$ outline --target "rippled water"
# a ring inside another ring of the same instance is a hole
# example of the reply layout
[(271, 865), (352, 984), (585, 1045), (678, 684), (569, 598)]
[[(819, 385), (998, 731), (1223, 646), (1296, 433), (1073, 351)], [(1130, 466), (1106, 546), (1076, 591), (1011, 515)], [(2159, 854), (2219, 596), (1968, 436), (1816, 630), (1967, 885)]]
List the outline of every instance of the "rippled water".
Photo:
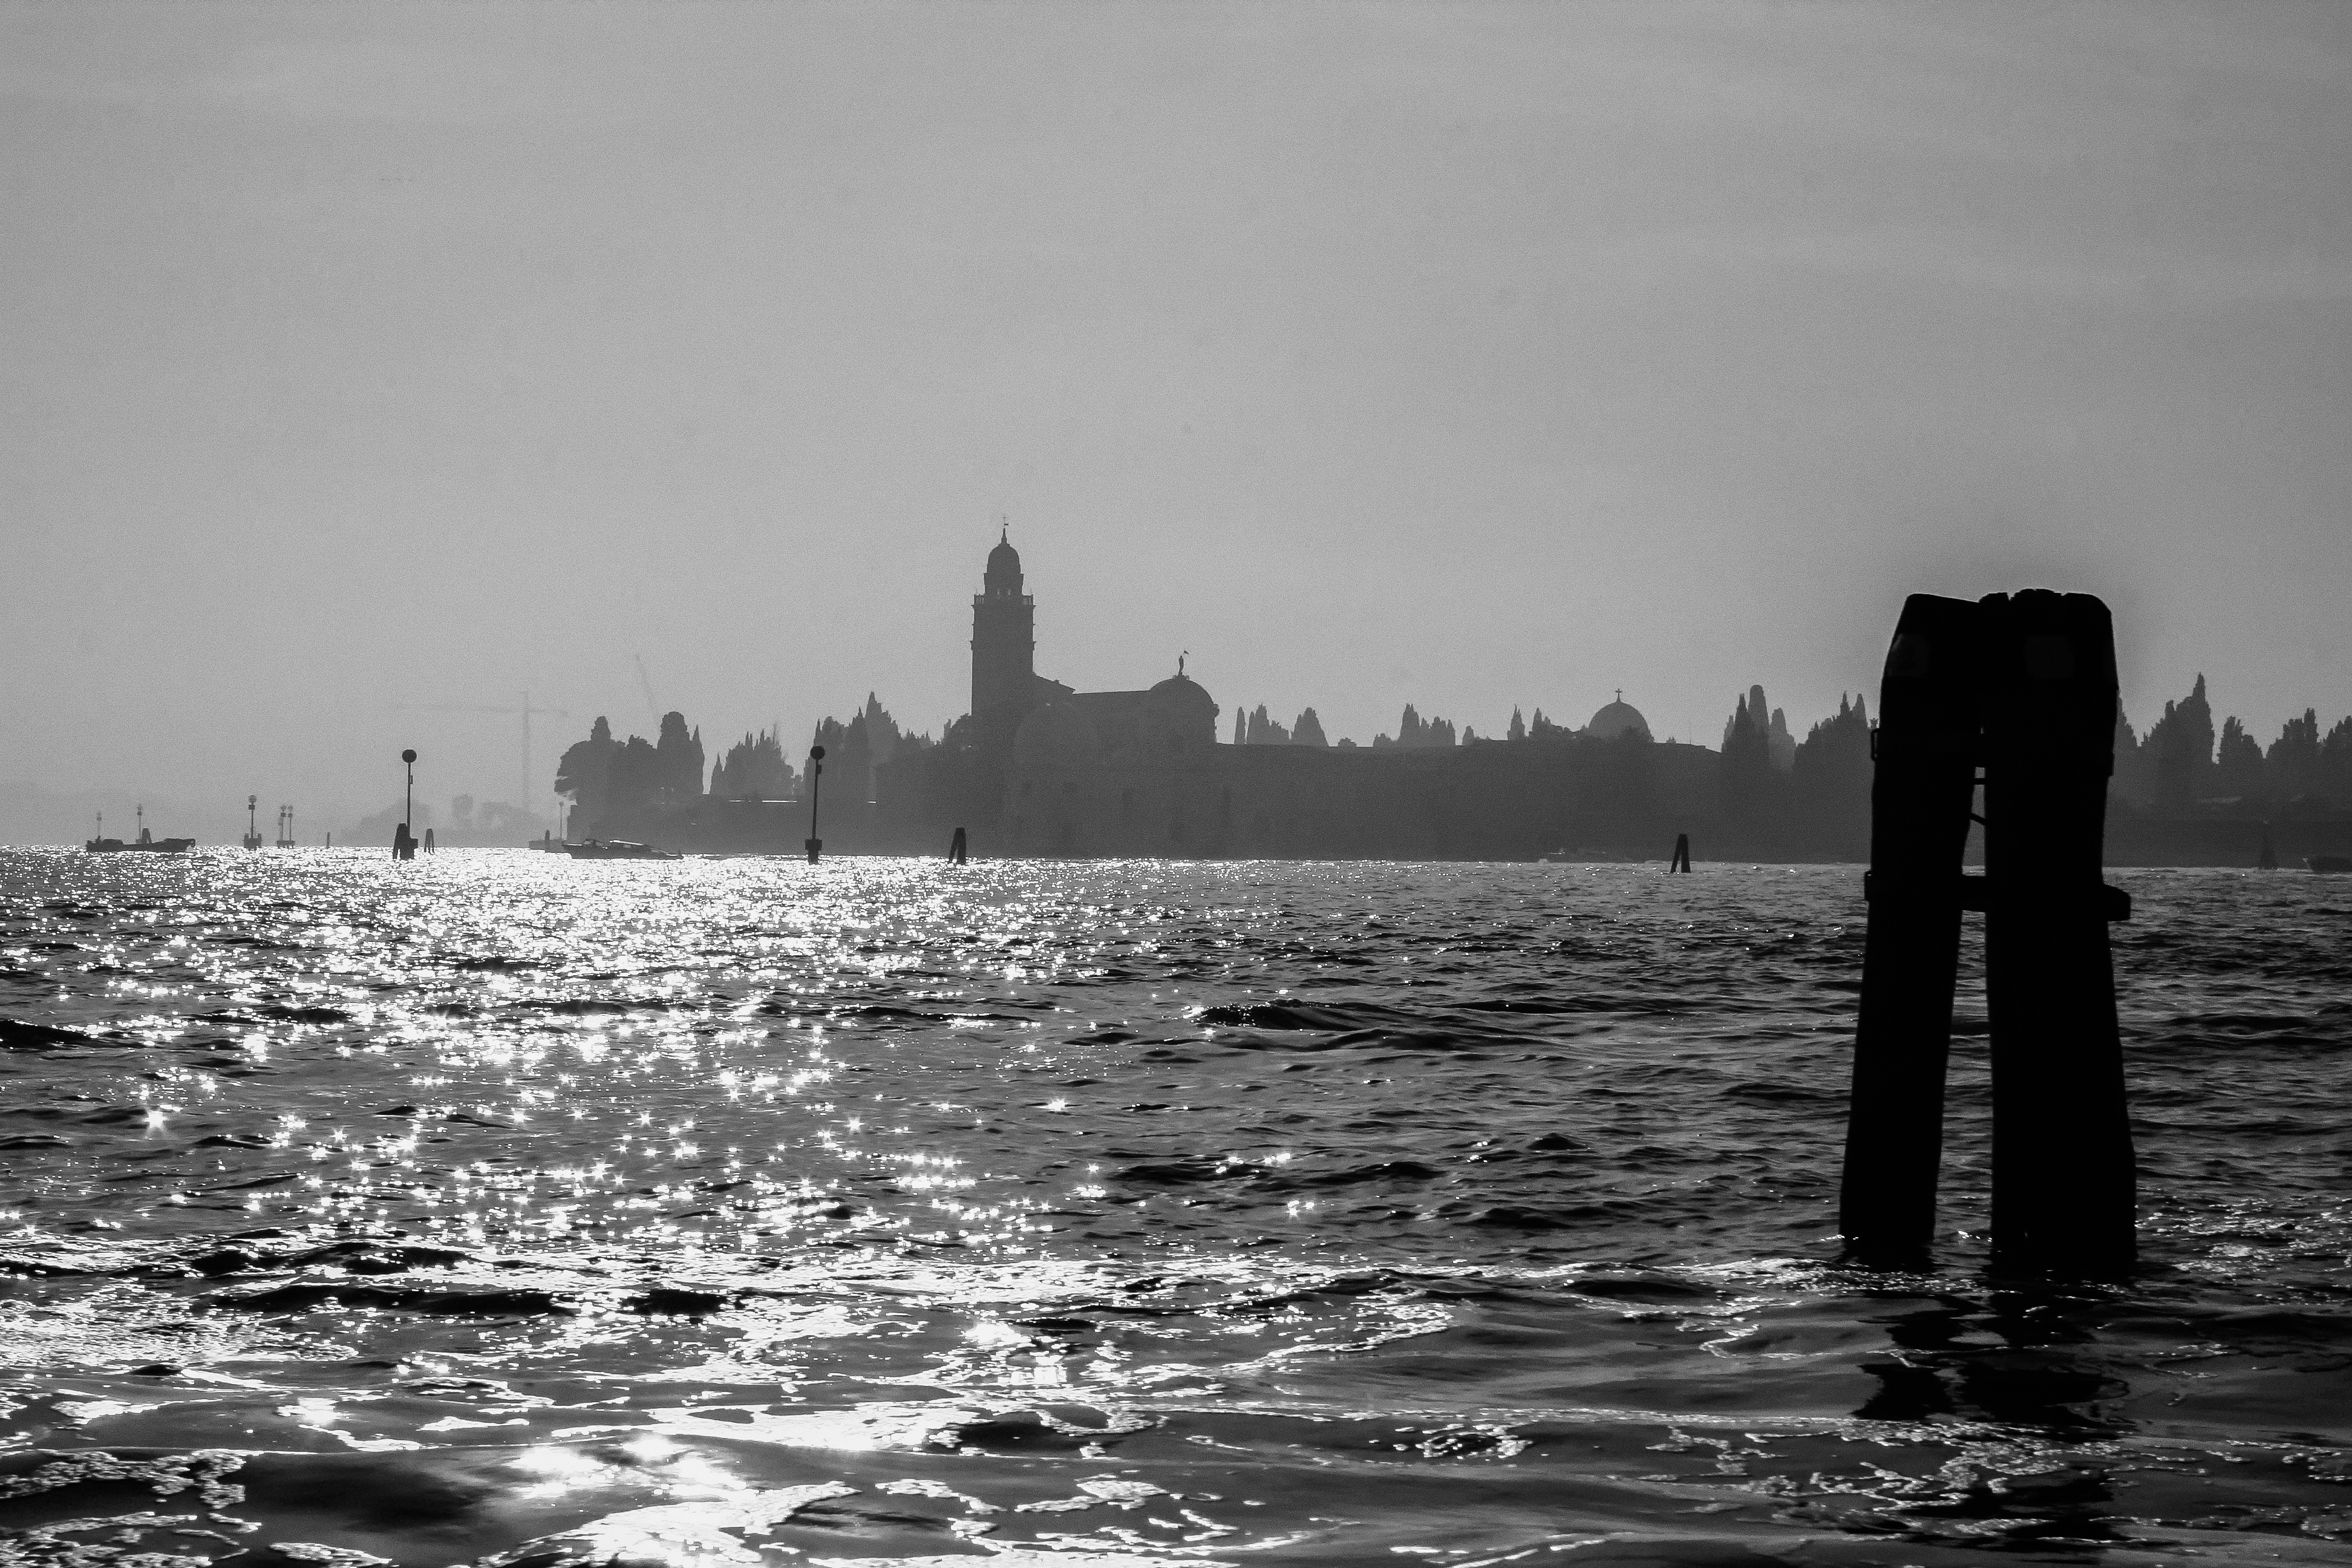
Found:
[(1094, 1562), (1948, 1563), (1983, 1560), (2319, 1563), (2352, 1560), (2352, 1148), (2344, 1113), (2352, 883), (2284, 873), (2121, 872), (2137, 911), (2116, 939), (2144, 1176), (2143, 1272), (2127, 1289), (2038, 1287), (1985, 1278), (1982, 1006), (1965, 995), (1940, 1275), (1889, 1278), (1837, 1267), (1832, 1216), (1863, 920), (1857, 868), (1244, 864), (583, 863), (528, 852), (212, 854), (187, 860), (0, 850), (0, 1562), (522, 1563), (981, 1559)]

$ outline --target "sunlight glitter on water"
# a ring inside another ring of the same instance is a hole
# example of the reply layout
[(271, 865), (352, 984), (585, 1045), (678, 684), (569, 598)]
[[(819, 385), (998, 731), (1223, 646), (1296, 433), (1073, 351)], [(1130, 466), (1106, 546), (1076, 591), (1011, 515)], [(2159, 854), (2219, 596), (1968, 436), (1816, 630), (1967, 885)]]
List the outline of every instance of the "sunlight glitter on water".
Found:
[[(1862, 918), (1852, 869), (1573, 867), (580, 863), (533, 854), (205, 856), (175, 866), (0, 853), (0, 1016), (59, 1036), (7, 1039), (5, 1399), (0, 1519), (128, 1518), (89, 1468), (102, 1449), (156, 1485), (244, 1489), (204, 1528), (426, 1564), (650, 1540), (682, 1563), (742, 1551), (835, 1557), (1296, 1558), (1769, 1560), (1954, 1562), (1983, 1544), (2274, 1561), (2341, 1547), (2345, 1206), (2324, 1107), (2341, 1101), (2342, 901), (2313, 883), (2144, 872), (2118, 951), (2147, 1167), (2148, 1272), (2127, 1292), (1990, 1284), (1977, 1242), (1958, 1239), (1936, 1279), (1864, 1277), (1836, 1268), (1828, 1228)], [(1951, 1224), (1982, 1230), (1981, 1057), (1964, 1035), (1956, 1082)]]

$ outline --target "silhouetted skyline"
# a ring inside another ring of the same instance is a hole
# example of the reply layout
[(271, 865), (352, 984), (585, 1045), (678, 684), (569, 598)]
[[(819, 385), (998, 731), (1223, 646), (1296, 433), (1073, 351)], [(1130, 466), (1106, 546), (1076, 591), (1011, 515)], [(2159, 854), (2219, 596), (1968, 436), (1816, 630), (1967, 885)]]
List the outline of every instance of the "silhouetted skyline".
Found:
[(1189, 647), (1197, 679), (1287, 726), (1310, 705), (1329, 739), (1392, 734), (1404, 704), (1486, 737), (1534, 708), (1577, 724), (1622, 684), (1660, 734), (1715, 742), (1731, 691), (1761, 679), (1793, 727), (1874, 680), (1890, 606), (1913, 589), (1969, 595), (2034, 582), (2100, 594), (2116, 607), (2126, 711), (2150, 716), (2202, 671), (2257, 735), (2352, 692), (2339, 595), (2352, 574), (2352, 212), (2339, 171), (2352, 162), (2352, 21), (2336, 7), (1682, 6), (597, 8), (17, 6), (0, 17), (0, 77), (16, 248), (0, 279), (14, 652), (0, 698), (0, 784), (204, 801), (291, 800), (312, 826), (374, 810), (411, 744), (431, 799), (512, 797), (520, 721), (445, 708), (541, 702), (535, 779), (596, 712), (647, 738), (676, 710), (715, 736), (802, 735), (875, 691), (906, 726), (933, 732), (967, 706), (961, 627), (941, 620), (1000, 514), (1053, 570), (1055, 668), (1140, 690)]
[[(1008, 531), (1001, 527), (970, 604), (969, 687), (973, 707), (939, 734), (908, 733), (872, 691), (846, 723), (828, 716), (810, 737), (825, 757), (835, 853), (929, 853), (943, 840), (993, 856), (1450, 859), (1647, 858), (1701, 838), (1710, 858), (1791, 861), (1862, 860), (1870, 843), (1876, 734), (1864, 694), (1842, 694), (1835, 712), (1798, 730), (1759, 682), (1736, 694), (1717, 748), (1658, 736), (1622, 688), (1580, 727), (1515, 711), (1500, 738), (1404, 706), (1393, 734), (1331, 742), (1311, 706), (1286, 727), (1263, 705), (1224, 707), (1176, 660), (1176, 669), (1147, 689), (1086, 690), (1038, 669), (1040, 603)], [(2116, 708), (2106, 790), (2113, 856), (2121, 863), (2250, 864), (2276, 855), (2276, 838), (2315, 854), (2352, 847), (2352, 715), (2324, 727), (2313, 710), (2285, 723), (2266, 751), (2234, 716), (2215, 726), (2202, 678), (2143, 730)], [(677, 710), (662, 715), (657, 742), (619, 734), (604, 716), (564, 752), (554, 784), (569, 801), (566, 837), (632, 840), (690, 851), (786, 852), (799, 831), (807, 777), (794, 777), (773, 731), (746, 736), (703, 776), (699, 730)]]

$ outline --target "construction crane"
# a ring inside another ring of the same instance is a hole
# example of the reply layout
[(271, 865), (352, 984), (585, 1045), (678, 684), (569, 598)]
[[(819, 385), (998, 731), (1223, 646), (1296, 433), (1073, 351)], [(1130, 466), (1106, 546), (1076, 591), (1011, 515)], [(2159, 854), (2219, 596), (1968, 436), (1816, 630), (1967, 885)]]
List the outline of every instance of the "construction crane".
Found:
[(520, 715), (520, 722), (522, 774), (519, 804), (526, 807), (534, 795), (532, 782), (534, 776), (531, 721), (533, 714), (567, 719), (572, 716), (569, 710), (532, 705), (529, 693), (524, 691), (520, 707), (496, 705), (455, 703), (435, 704), (398, 704), (404, 710), (483, 713)]

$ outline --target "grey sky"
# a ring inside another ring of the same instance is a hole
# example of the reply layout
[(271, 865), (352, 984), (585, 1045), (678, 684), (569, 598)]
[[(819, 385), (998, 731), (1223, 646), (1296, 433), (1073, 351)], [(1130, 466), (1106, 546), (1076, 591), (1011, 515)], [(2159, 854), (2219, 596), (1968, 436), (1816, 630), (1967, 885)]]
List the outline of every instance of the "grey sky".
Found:
[(1737, 694), (1760, 679), (1800, 729), (1874, 677), (1899, 595), (2042, 584), (2102, 592), (2117, 609), (2135, 720), (2206, 670), (2218, 705), (2270, 738), (2289, 710), (2352, 709), (2352, 11), (2340, 6), (1671, 5), (45, 5), (0, 10), (0, 453), (10, 653), (0, 700), (0, 780), (364, 809), (389, 798), (403, 743), (425, 750), (427, 794), (515, 795), (520, 747), (511, 719), (393, 706), (536, 700), (651, 734), (633, 658), (713, 742), (781, 717), (793, 742), (874, 689), (905, 721), (934, 731), (964, 706), (970, 600), (1003, 511), (1039, 595), (1039, 668), (1085, 689), (1146, 685), (1180, 652), (1221, 702), (1318, 707), (1333, 736), (1392, 728), (1402, 703), (1497, 731), (1516, 703), (1580, 721), (1621, 684), (1660, 731), (1714, 740)]

